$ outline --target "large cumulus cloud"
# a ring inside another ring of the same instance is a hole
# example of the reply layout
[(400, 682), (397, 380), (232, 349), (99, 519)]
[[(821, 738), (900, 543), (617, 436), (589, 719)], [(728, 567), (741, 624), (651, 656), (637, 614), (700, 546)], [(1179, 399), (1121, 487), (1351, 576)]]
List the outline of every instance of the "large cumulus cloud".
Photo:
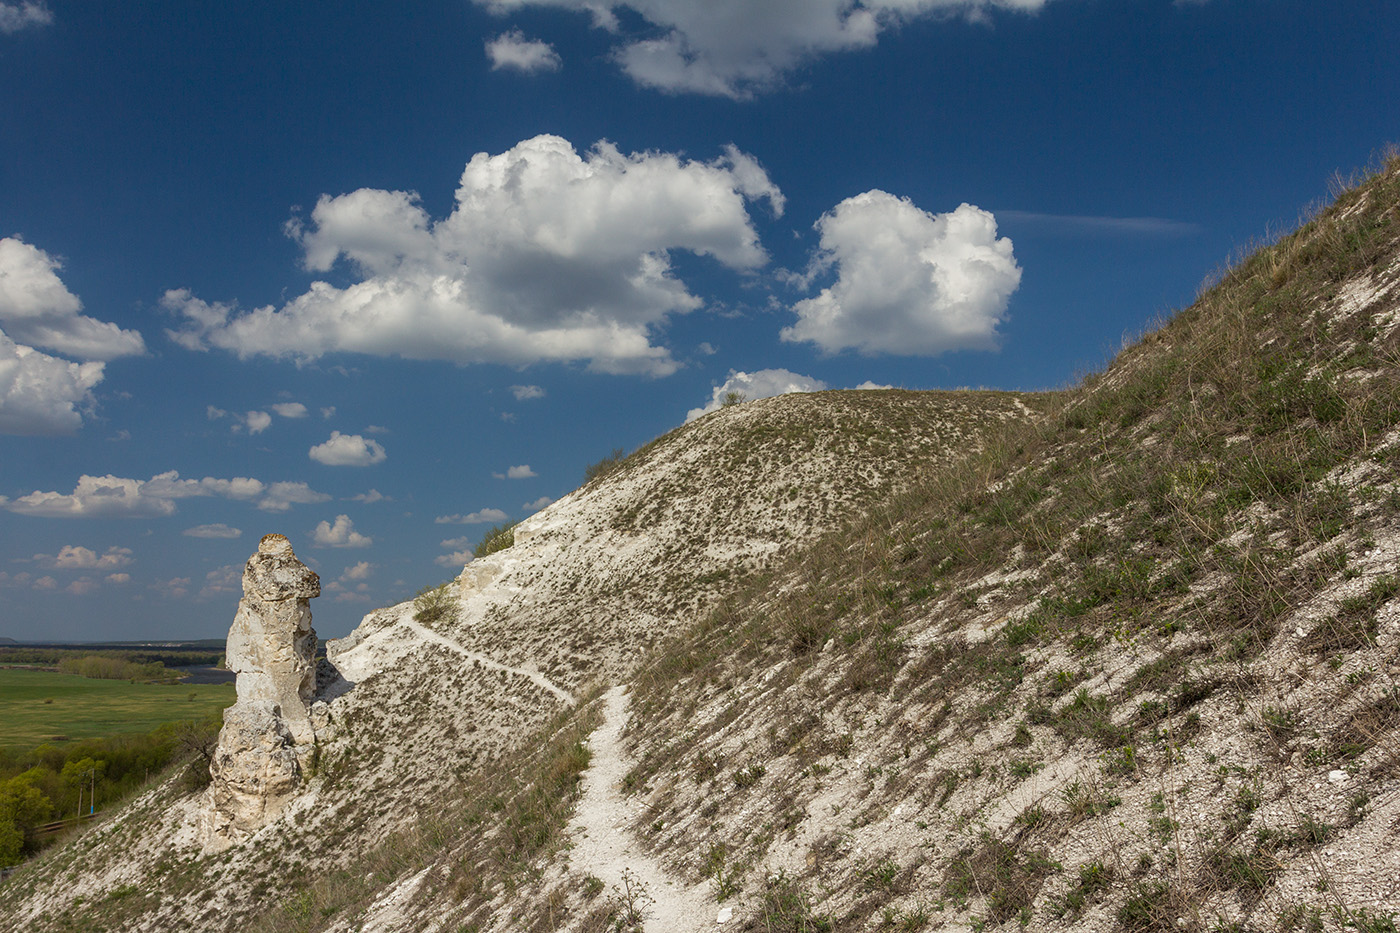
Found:
[[(82, 303), (59, 279), (60, 263), (44, 251), (16, 237), (0, 238), (0, 434), (45, 435), (71, 434), (82, 425), (82, 410), (93, 405), (92, 389), (104, 378), (104, 360), (145, 352), (140, 334), (82, 315)], [(77, 363), (42, 352), (40, 348), (82, 360)]]
[(307, 359), (338, 351), (471, 363), (494, 362), (520, 365), (541, 361), (587, 361), (592, 370), (666, 375), (678, 367), (665, 347), (653, 344), (653, 329), (669, 315), (694, 310), (702, 303), (671, 270), (670, 251), (681, 250), (712, 258), (734, 270), (754, 269), (768, 260), (747, 213), (747, 202), (762, 199), (779, 215), (784, 199), (757, 162), (731, 146), (719, 159), (702, 163), (659, 152), (625, 154), (603, 141), (582, 155), (560, 137), (546, 135), (523, 141), (504, 153), (474, 155), (462, 174), (452, 214), (434, 222), (411, 192), (365, 189), (319, 200), (307, 225), (293, 222), (288, 230), (302, 245), (308, 270), (323, 274), (345, 260), (359, 281), (342, 288), (321, 280), (281, 308), (269, 306), (245, 312), (229, 305), (206, 302), (181, 289), (166, 293), (163, 303), (185, 319), (171, 337), (190, 349), (224, 348), (240, 354)]
[(625, 72), (640, 84), (671, 92), (690, 92), (745, 98), (780, 81), (783, 75), (803, 62), (821, 54), (873, 46), (882, 31), (919, 17), (939, 14), (983, 18), (996, 9), (1035, 11), (1047, 0), (703, 0), (475, 0), (496, 13), (507, 13), (524, 8), (545, 6), (591, 13), (596, 26), (621, 33), (621, 24), (616, 11), (627, 10), (642, 17), (650, 28), (645, 34), (621, 35), (612, 55)]
[(83, 424), (80, 408), (91, 402), (91, 391), (103, 378), (103, 364), (99, 362), (76, 363), (56, 358), (15, 342), (0, 331), (0, 433), (23, 435), (48, 435), (71, 434)]
[(956, 349), (994, 349), (998, 342), (997, 328), (1022, 275), (1008, 238), (998, 238), (994, 215), (966, 203), (947, 214), (930, 214), (906, 200), (875, 189), (841, 202), (816, 223), (821, 245), (809, 275), (820, 276), (834, 268), (837, 280), (814, 297), (794, 304), (798, 321), (780, 332), (784, 341), (811, 342), (829, 354), (851, 348), (867, 354), (934, 355)]
[(15, 237), (0, 238), (0, 325), (15, 342), (86, 360), (106, 360), (144, 352), (144, 343), (139, 333), (123, 329), (112, 323), (99, 321), (81, 314), (82, 302), (67, 289), (58, 276), (59, 262), (44, 251)]

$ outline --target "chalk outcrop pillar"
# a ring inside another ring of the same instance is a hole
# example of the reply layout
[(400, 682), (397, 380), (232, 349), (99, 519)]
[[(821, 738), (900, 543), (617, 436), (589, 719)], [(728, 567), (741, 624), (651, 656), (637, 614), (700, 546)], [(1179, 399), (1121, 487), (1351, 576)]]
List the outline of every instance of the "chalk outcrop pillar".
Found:
[(263, 700), (279, 705), (282, 717), (298, 742), (313, 741), (307, 709), (316, 689), (316, 635), (311, 625), (310, 599), (320, 595), (319, 577), (297, 559), (287, 538), (279, 534), (264, 535), (257, 552), (246, 563), (242, 580), (244, 593), (227, 640), (226, 666), (237, 674), (236, 688), (239, 704)]
[(301, 783), (302, 765), (311, 758), (316, 739), (308, 708), (316, 689), (316, 635), (311, 626), (310, 599), (320, 595), (319, 577), (297, 559), (287, 538), (279, 534), (266, 535), (244, 568), (242, 597), (227, 640), (226, 665), (236, 673), (237, 702), (224, 712), (224, 724), (210, 765), (211, 781), (206, 802), (206, 845), (216, 850), (238, 841), (272, 821)]

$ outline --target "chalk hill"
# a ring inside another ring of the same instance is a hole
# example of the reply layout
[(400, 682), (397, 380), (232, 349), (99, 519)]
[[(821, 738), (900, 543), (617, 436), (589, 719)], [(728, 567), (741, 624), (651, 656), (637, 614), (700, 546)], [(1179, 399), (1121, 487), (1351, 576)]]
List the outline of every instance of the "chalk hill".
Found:
[(1400, 269), (1400, 160), (1393, 159), (1296, 231), (1240, 262), (1197, 300), (1073, 391), (1055, 394), (856, 392), (782, 397), (726, 408), (663, 437), (518, 528), (514, 546), (469, 565), (449, 588), (457, 604), (381, 609), (329, 652), (342, 678), (325, 684), (332, 726), (299, 796), (252, 838), (217, 855), (201, 848), (198, 800), (175, 779), (0, 885), (0, 927), (19, 930), (969, 930), (1393, 930), (1400, 904)]

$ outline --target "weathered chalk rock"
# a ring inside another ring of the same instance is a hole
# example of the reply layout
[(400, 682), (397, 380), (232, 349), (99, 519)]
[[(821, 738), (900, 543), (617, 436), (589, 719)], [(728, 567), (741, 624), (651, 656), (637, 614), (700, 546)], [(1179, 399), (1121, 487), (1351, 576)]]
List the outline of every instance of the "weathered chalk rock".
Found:
[(210, 764), (209, 825), (213, 835), (230, 843), (268, 823), (299, 785), (301, 773), (295, 740), (276, 704), (267, 700), (241, 701), (226, 710), (218, 744)]
[(311, 625), (310, 599), (319, 595), (319, 577), (297, 559), (288, 540), (280, 534), (264, 535), (257, 552), (247, 562), (243, 576), (244, 595), (227, 638), (226, 666), (237, 674), (238, 703), (265, 700), (276, 703), (298, 742), (310, 742), (313, 734), (306, 711), (316, 689), (316, 635)]
[(245, 565), (242, 597), (227, 640), (226, 665), (236, 673), (237, 702), (227, 710), (210, 767), (211, 780), (204, 811), (205, 844), (213, 851), (229, 846), (272, 821), (301, 782), (301, 766), (314, 756), (317, 722), (325, 729), (331, 724), (327, 704), (319, 702), (315, 723), (309, 711), (317, 686), (316, 634), (312, 628), (309, 600), (319, 595), (319, 577), (297, 559), (284, 535), (264, 535), (256, 552)]
[(466, 564), (457, 578), (457, 598), (463, 600), (484, 589), (501, 576), (506, 568), (501, 559), (495, 555), (473, 560)]

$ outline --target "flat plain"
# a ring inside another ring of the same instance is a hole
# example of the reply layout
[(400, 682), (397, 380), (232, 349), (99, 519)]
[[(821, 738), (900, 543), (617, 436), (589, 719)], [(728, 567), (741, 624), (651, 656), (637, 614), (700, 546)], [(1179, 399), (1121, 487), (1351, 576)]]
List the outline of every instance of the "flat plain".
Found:
[(127, 681), (93, 679), (36, 669), (0, 668), (0, 747), (30, 748), (45, 742), (60, 744), (66, 741), (128, 733), (146, 733), (165, 723), (198, 718), (220, 712), (236, 700), (233, 684), (205, 685), (134, 684)]

